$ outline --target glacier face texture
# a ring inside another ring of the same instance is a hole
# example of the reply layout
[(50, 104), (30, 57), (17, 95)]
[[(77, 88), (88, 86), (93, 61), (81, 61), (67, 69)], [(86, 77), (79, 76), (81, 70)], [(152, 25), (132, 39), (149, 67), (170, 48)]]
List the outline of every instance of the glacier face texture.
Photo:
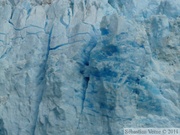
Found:
[(123, 135), (123, 128), (138, 127), (180, 127), (180, 21), (180, 2), (177, 0), (1, 0), (0, 3), (0, 135)]

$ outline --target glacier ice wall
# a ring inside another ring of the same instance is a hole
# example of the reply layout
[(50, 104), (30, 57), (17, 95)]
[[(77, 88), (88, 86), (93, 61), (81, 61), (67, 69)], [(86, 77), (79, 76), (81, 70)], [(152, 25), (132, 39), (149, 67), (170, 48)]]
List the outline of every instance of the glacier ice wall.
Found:
[(82, 0), (1, 0), (0, 3), (0, 135), (123, 135), (123, 127), (180, 127), (180, 25), (179, 10), (180, 2), (176, 0)]

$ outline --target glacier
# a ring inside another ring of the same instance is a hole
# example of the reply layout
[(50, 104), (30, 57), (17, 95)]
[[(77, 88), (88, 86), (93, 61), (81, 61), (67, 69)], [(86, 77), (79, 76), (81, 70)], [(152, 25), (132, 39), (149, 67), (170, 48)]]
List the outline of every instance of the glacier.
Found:
[(1, 0), (0, 3), (0, 135), (123, 135), (123, 128), (147, 128), (151, 127), (162, 128), (180, 128), (180, 46), (179, 42), (180, 38), (180, 2), (176, 0), (64, 0)]

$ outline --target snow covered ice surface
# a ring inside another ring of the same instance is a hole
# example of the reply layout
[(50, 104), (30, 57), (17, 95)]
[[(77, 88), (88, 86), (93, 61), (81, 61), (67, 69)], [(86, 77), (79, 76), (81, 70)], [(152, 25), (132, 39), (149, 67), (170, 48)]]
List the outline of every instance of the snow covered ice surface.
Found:
[(173, 127), (180, 128), (180, 16), (180, 0), (0, 0), (0, 135), (123, 135), (123, 128), (152, 127), (156, 127), (169, 128)]

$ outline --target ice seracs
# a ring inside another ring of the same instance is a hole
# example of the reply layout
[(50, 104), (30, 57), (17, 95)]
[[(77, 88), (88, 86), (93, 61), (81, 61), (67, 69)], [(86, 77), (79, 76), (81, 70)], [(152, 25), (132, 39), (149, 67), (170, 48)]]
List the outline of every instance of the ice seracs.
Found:
[(180, 2), (167, 0), (160, 1), (156, 0), (150, 1), (128, 0), (45, 0), (4, 0), (0, 2), (0, 130), (2, 135), (82, 135), (123, 135), (123, 128), (130, 127), (180, 127), (180, 56), (180, 48), (179, 44), (180, 30), (179, 25), (180, 23), (178, 6)]

